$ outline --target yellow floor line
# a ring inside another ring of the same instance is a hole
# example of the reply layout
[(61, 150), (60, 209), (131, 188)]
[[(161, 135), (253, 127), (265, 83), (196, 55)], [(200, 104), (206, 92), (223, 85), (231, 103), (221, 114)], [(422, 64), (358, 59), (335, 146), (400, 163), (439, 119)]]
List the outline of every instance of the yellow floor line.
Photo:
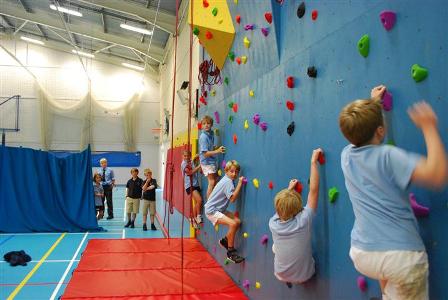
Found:
[(66, 233), (63, 233), (55, 242), (51, 247), (40, 260), (34, 267), (26, 276), (15, 289), (9, 296), (6, 300), (12, 300), (20, 291), (33, 275), (40, 267), (47, 258), (53, 251), (64, 237), (65, 237)]

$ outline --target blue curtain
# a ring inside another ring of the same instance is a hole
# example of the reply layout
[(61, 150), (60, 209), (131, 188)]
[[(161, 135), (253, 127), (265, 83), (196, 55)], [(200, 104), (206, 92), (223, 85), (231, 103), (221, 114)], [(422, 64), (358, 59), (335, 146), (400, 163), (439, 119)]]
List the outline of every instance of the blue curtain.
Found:
[[(135, 152), (129, 152), (115, 151), (113, 152), (94, 152), (91, 154), (92, 164), (93, 167), (100, 167), (100, 158), (106, 158), (108, 162), (108, 167), (139, 167), (141, 163), (141, 151)], [(51, 153), (60, 158), (64, 158), (78, 152), (62, 151), (52, 151)]]
[(0, 232), (76, 232), (99, 229), (96, 221), (92, 179), (90, 147), (82, 152), (69, 155), (63, 158), (59, 158), (48, 152), (30, 149), (0, 146)]

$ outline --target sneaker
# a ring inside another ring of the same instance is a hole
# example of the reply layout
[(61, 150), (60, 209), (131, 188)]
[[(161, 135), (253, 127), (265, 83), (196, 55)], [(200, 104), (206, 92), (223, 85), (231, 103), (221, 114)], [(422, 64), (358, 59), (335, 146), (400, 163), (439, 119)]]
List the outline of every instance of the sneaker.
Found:
[(129, 226), (130, 228), (131, 222), (131, 221), (129, 220), (124, 227), (128, 228)]
[(292, 283), (290, 282), (286, 282), (286, 284), (288, 288), (292, 288)]
[(197, 224), (199, 224), (203, 223), (202, 216), (201, 215), (197, 215), (195, 219)]
[(135, 228), (134, 221), (132, 221), (130, 225), (130, 228)]
[(147, 231), (147, 226), (145, 222), (143, 225), (143, 231)]
[(151, 230), (156, 231), (154, 230), (158, 230), (157, 229), (154, 224), (151, 224)]
[(112, 215), (109, 215), (107, 218), (107, 220), (110, 220), (114, 218)]
[(228, 250), (228, 242), (226, 237), (222, 238), (219, 242), (220, 246), (227, 250)]
[(227, 259), (232, 262), (235, 263), (240, 263), (244, 261), (245, 259), (243, 257), (239, 256), (236, 250), (234, 249), (232, 250), (227, 252)]

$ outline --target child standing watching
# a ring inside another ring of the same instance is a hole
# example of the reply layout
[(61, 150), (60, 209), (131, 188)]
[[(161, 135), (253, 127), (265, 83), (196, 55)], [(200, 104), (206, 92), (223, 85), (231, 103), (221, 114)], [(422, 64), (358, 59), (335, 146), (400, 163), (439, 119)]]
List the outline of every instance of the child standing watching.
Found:
[(213, 189), (216, 184), (217, 174), (217, 165), (216, 167), (217, 160), (216, 155), (225, 152), (225, 147), (221, 146), (214, 150), (214, 134), (212, 130), (213, 123), (213, 119), (209, 116), (204, 116), (201, 122), (203, 131), (200, 136), (199, 140), (200, 162), (203, 173), (208, 179), (207, 198), (208, 199)]
[(137, 215), (139, 212), (140, 198), (141, 200), (142, 194), (143, 180), (137, 176), (139, 172), (137, 168), (132, 168), (131, 171), (132, 178), (127, 181), (126, 188), (126, 206), (128, 222), (125, 226), (126, 227), (134, 228), (135, 227), (134, 223)]
[(269, 227), (272, 233), (273, 241), (272, 249), (274, 253), (274, 275), (281, 281), (286, 282), (289, 287), (291, 283), (303, 283), (312, 277), (315, 272), (315, 264), (312, 254), (311, 238), (312, 232), (312, 222), (317, 210), (319, 186), (318, 156), (324, 151), (317, 149), (312, 152), (310, 174), (310, 187), (307, 200), (307, 205), (303, 207), (301, 195), (294, 190), (298, 182), (296, 179), (292, 179), (289, 184), (288, 189), (281, 190), (275, 197), (274, 202), (276, 213), (269, 221)]
[(235, 160), (232, 160), (227, 162), (225, 169), (226, 174), (218, 183), (213, 191), (204, 207), (208, 219), (212, 222), (213, 226), (217, 224), (222, 224), (229, 227), (226, 236), (219, 241), (220, 245), (227, 250), (227, 258), (234, 263), (241, 263), (245, 259), (239, 255), (234, 247), (234, 241), (235, 235), (241, 223), (240, 219), (231, 212), (226, 210), (230, 202), (235, 202), (239, 195), (241, 190), (244, 177), (239, 177), (238, 183), (235, 189), (233, 181), (239, 176), (240, 166)]
[(369, 277), (379, 280), (384, 299), (428, 299), (428, 260), (424, 245), (419, 234), (418, 225), (408, 200), (406, 190), (411, 182), (431, 188), (441, 188), (446, 185), (448, 171), (446, 154), (437, 127), (437, 116), (426, 102), (415, 103), (408, 111), (411, 120), (422, 132), (427, 146), (427, 157), (405, 151), (397, 147), (382, 144), (386, 133), (386, 125), (383, 118), (380, 100), (387, 87), (379, 86), (372, 90), (370, 100), (356, 100), (343, 108), (339, 117), (339, 125), (343, 134), (350, 143), (341, 153), (341, 166), (344, 174), (346, 187), (354, 210), (355, 221), (351, 234), (351, 243), (350, 256), (357, 271)]
[(198, 224), (202, 223), (201, 210), (202, 199), (201, 194), (201, 190), (199, 186), (198, 177), (198, 173), (201, 169), (201, 165), (195, 166), (194, 161), (198, 159), (197, 155), (192, 163), (191, 158), (191, 152), (186, 149), (183, 153), (183, 160), (181, 164), (181, 168), (184, 179), (184, 186), (186, 191), (188, 195), (192, 194), (195, 204), (193, 208), (193, 214), (194, 218), (193, 222), (195, 227), (197, 228)]
[(103, 218), (104, 214), (104, 204), (103, 200), (104, 192), (101, 182), (102, 182), (102, 177), (99, 173), (95, 173), (93, 178), (94, 184), (94, 193), (95, 205), (97, 213), (97, 220), (99, 220)]
[(157, 183), (156, 179), (152, 178), (152, 172), (149, 168), (144, 170), (145, 179), (144, 184), (142, 188), (143, 192), (143, 231), (147, 231), (147, 215), (149, 210), (150, 214), (151, 226), (151, 230), (157, 230), (154, 224), (154, 218), (156, 211), (156, 194), (155, 192), (157, 187)]

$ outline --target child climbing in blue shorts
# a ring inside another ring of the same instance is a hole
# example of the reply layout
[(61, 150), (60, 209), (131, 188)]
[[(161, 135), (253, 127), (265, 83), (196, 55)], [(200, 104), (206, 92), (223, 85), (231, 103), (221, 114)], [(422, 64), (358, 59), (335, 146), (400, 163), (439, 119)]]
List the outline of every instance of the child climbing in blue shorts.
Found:
[(411, 183), (431, 188), (441, 188), (447, 185), (448, 170), (446, 153), (437, 128), (437, 118), (431, 107), (425, 102), (416, 103), (407, 111), (411, 119), (422, 132), (426, 143), (427, 157), (403, 150), (397, 147), (382, 144), (386, 134), (386, 126), (382, 112), (381, 99), (386, 89), (386, 86), (378, 86), (371, 90), (371, 99), (353, 101), (344, 107), (339, 116), (339, 125), (343, 134), (350, 144), (344, 148), (341, 154), (341, 165), (345, 179), (345, 183), (354, 212), (355, 220), (351, 235), (351, 243), (350, 256), (357, 270), (368, 277), (379, 280), (384, 299), (428, 299), (428, 260), (424, 244), (419, 234), (418, 224), (411, 208), (406, 191)]
[(289, 184), (288, 188), (278, 192), (275, 197), (274, 202), (276, 213), (269, 221), (269, 227), (272, 233), (273, 243), (272, 249), (274, 253), (274, 275), (281, 281), (288, 283), (288, 287), (292, 283), (303, 283), (312, 277), (315, 272), (315, 264), (312, 254), (311, 238), (312, 234), (312, 222), (317, 210), (319, 187), (318, 157), (323, 152), (320, 148), (313, 151), (311, 159), (310, 182), (310, 187), (306, 206), (303, 206), (301, 195), (294, 189), (298, 183), (297, 179), (292, 179)]
[(221, 224), (229, 227), (226, 236), (219, 241), (220, 245), (227, 250), (227, 258), (234, 263), (241, 263), (245, 259), (238, 255), (237, 251), (234, 247), (234, 241), (235, 235), (241, 223), (240, 219), (231, 212), (226, 210), (229, 204), (235, 202), (239, 195), (243, 184), (244, 177), (239, 177), (238, 183), (235, 189), (233, 181), (237, 178), (240, 170), (240, 166), (236, 160), (227, 161), (225, 168), (225, 175), (218, 183), (211, 194), (205, 206), (205, 214), (215, 227), (216, 224)]

